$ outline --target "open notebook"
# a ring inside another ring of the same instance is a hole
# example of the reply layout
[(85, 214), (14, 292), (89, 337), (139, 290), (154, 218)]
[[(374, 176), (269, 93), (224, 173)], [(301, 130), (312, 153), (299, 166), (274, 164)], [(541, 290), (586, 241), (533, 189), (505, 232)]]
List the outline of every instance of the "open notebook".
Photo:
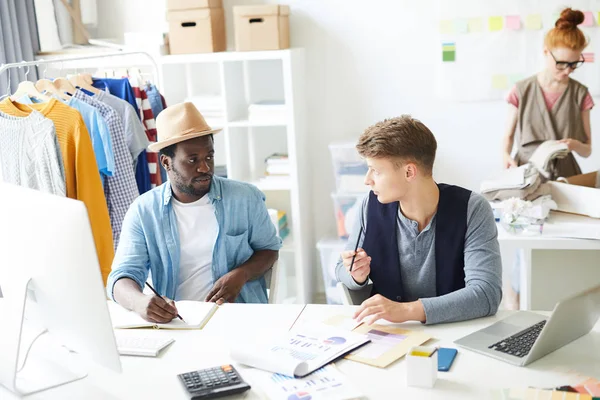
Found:
[(202, 329), (214, 314), (218, 308), (216, 303), (209, 302), (187, 301), (180, 301), (176, 302), (176, 306), (179, 313), (185, 322), (177, 318), (166, 324), (162, 324), (149, 322), (140, 317), (137, 313), (127, 310), (116, 303), (109, 301), (109, 309), (112, 322), (114, 329), (142, 328), (169, 329)]
[(310, 324), (285, 335), (273, 338), (249, 338), (247, 342), (236, 343), (231, 352), (232, 358), (236, 361), (252, 367), (293, 377), (303, 377), (315, 371), (340, 357), (370, 341), (368, 336), (317, 323)]

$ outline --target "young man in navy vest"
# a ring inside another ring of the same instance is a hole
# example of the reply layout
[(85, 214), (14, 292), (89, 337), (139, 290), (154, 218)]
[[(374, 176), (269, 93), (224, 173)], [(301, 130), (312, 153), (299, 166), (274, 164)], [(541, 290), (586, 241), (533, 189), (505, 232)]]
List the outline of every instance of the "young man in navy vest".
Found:
[[(371, 297), (362, 303), (355, 315), (356, 319), (370, 324), (381, 318), (396, 323), (413, 320), (430, 324), (466, 320), (496, 314), (502, 296), (501, 285), (502, 267), (496, 225), (490, 205), (483, 197), (460, 187), (435, 183), (432, 172), (437, 147), (435, 138), (429, 129), (418, 120), (405, 115), (371, 125), (361, 136), (357, 145), (358, 152), (367, 162), (369, 169), (364, 182), (372, 188), (363, 201), (353, 232), (336, 268), (337, 279), (353, 291), (362, 288), (370, 279), (373, 284)], [(359, 235), (359, 245), (351, 272), (350, 267)]]

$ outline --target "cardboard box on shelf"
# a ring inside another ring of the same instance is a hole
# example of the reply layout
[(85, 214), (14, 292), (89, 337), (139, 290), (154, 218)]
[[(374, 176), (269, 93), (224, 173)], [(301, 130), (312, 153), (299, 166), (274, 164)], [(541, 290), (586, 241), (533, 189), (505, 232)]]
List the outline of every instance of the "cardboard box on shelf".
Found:
[(167, 0), (167, 10), (170, 11), (191, 9), (206, 8), (223, 8), (222, 0)]
[(276, 50), (289, 48), (289, 7), (282, 5), (257, 5), (253, 6), (233, 6), (234, 13), (235, 45), (237, 51)]
[(567, 212), (589, 216), (595, 218), (600, 218), (600, 175), (597, 171), (592, 173), (582, 174), (567, 178), (568, 183), (552, 181), (547, 183), (551, 189), (551, 195), (553, 200), (557, 203), (559, 211)]
[(224, 51), (226, 50), (226, 42), (224, 12), (222, 8), (200, 8), (167, 12), (167, 17), (169, 24), (169, 34), (170, 54), (179, 54), (202, 53)]

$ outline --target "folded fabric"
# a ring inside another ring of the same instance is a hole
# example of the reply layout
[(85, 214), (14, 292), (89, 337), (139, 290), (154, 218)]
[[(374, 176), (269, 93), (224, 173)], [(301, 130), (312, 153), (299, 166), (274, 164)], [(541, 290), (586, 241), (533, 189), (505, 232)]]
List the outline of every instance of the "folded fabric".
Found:
[(537, 191), (542, 182), (541, 176), (535, 167), (528, 163), (516, 168), (510, 168), (519, 171), (518, 174), (522, 174), (524, 178), (523, 183), (516, 185), (517, 179), (515, 178), (511, 183), (509, 179), (484, 181), (481, 186), (481, 193), (488, 201), (497, 200), (505, 200), (514, 197), (521, 199), (531, 199), (532, 195)]
[(534, 165), (545, 178), (550, 179), (551, 175), (550, 166), (551, 161), (557, 158), (565, 158), (569, 153), (568, 145), (555, 140), (549, 140), (541, 143), (533, 153), (529, 160), (530, 163)]

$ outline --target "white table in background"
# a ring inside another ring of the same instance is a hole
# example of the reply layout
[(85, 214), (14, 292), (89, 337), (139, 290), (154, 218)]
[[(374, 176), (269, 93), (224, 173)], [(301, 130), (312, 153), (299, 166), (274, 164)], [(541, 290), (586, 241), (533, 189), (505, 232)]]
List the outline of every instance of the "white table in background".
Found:
[[(121, 357), (124, 373), (118, 374), (99, 368), (93, 368), (84, 380), (26, 398), (28, 399), (189, 399), (175, 375), (179, 373), (230, 362), (229, 351), (231, 344), (251, 334), (272, 332), (276, 334), (286, 332), (304, 307), (297, 305), (248, 305), (228, 304), (222, 308), (202, 331), (181, 331), (151, 330), (143, 333), (151, 335), (173, 336), (177, 341), (158, 358)], [(437, 385), (432, 389), (407, 388), (405, 382), (406, 370), (403, 358), (385, 370), (346, 360), (338, 361), (337, 365), (369, 399), (412, 398), (451, 399), (489, 399), (492, 388), (523, 387), (552, 387), (557, 385), (578, 383), (582, 378), (573, 375), (574, 371), (586, 376), (600, 377), (600, 352), (592, 349), (600, 349), (600, 322), (593, 332), (524, 368), (517, 367), (461, 349), (450, 372), (439, 373)], [(405, 328), (425, 331), (437, 339), (433, 344), (443, 346), (454, 347), (453, 340), (486, 326), (511, 313), (507, 310), (494, 317), (459, 323), (430, 326), (414, 323), (401, 324)], [(355, 307), (345, 306), (307, 305), (295, 325), (317, 320), (321, 321), (333, 315), (351, 315)], [(242, 395), (228, 398), (259, 399), (264, 398), (258, 385), (254, 384), (246, 367), (235, 365), (238, 370), (254, 389)], [(0, 388), (0, 399), (14, 399), (13, 395)]]
[[(500, 245), (503, 262), (503, 274), (505, 278), (512, 276), (512, 270), (516, 251), (523, 248), (525, 258), (524, 267), (521, 271), (520, 294), (520, 309), (552, 310), (556, 302), (600, 283), (600, 240), (547, 237), (543, 235), (533, 236), (510, 234), (498, 223), (498, 238)], [(551, 212), (548, 223), (555, 224), (558, 229), (561, 223), (582, 223), (600, 225), (600, 219), (559, 212)]]

